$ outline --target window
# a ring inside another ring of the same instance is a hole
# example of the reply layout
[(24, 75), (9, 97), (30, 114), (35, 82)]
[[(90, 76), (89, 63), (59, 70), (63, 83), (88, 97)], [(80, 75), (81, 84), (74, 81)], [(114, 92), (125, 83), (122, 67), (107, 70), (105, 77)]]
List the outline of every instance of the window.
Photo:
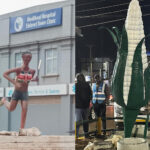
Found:
[(50, 50), (46, 50), (46, 75), (55, 74), (57, 74), (57, 50), (56, 49), (52, 49)]
[(21, 53), (16, 53), (15, 56), (15, 67), (20, 67), (22, 64), (22, 57)]

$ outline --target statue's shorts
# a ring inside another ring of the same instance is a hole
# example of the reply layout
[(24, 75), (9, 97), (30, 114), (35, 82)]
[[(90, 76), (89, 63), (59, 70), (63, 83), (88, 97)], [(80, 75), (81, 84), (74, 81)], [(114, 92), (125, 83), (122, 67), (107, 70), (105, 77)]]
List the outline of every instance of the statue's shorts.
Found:
[(26, 91), (27, 92), (14, 90), (13, 95), (12, 93), (12, 98), (10, 99), (14, 100), (19, 101), (17, 100), (22, 100), (23, 102), (23, 100), (27, 101), (28, 99), (28, 92)]

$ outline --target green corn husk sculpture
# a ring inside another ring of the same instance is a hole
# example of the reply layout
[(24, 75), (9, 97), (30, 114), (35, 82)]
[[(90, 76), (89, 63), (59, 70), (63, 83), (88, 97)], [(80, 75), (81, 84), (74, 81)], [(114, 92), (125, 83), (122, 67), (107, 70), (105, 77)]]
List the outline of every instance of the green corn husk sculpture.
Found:
[[(142, 15), (138, 0), (132, 0), (129, 5), (129, 7), (127, 17), (125, 22), (125, 26), (124, 26), (121, 34), (118, 28), (113, 28), (113, 32), (107, 28), (106, 28), (109, 32), (113, 38), (114, 41), (118, 49), (117, 53), (117, 57), (113, 72), (112, 79), (112, 93), (114, 97), (114, 100), (123, 108), (124, 124), (124, 131), (125, 137), (130, 137), (136, 118), (140, 111), (140, 108), (148, 104), (148, 100), (150, 99), (150, 67), (147, 62), (146, 47), (145, 49), (144, 36), (145, 38), (143, 27)], [(105, 27), (100, 27), (100, 29), (104, 28)]]

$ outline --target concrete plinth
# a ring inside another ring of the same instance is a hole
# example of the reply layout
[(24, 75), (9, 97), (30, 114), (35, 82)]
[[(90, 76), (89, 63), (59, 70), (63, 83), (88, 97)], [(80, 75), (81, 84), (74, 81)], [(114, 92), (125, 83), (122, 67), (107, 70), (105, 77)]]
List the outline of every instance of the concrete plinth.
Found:
[(74, 136), (9, 136), (3, 135), (5, 136), (0, 136), (0, 150), (75, 150), (75, 141)]

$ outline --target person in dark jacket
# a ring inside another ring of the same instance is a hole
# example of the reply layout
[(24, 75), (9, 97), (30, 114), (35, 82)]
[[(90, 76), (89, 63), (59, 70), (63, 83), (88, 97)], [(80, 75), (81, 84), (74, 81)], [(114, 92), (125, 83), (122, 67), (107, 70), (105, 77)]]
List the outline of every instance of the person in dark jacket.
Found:
[[(80, 73), (76, 75), (77, 83), (75, 84), (76, 88), (75, 99), (75, 111), (76, 119), (76, 123), (77, 125), (79, 121), (81, 121), (88, 120), (89, 112), (90, 99), (91, 101), (92, 99), (92, 91), (90, 86), (89, 83), (86, 82), (85, 79), (84, 75), (81, 73)], [(83, 128), (85, 136), (86, 137), (90, 136), (88, 134), (88, 123), (86, 122), (84, 123), (83, 121)], [(79, 135), (79, 127), (80, 126), (76, 125), (76, 137), (80, 136)]]

